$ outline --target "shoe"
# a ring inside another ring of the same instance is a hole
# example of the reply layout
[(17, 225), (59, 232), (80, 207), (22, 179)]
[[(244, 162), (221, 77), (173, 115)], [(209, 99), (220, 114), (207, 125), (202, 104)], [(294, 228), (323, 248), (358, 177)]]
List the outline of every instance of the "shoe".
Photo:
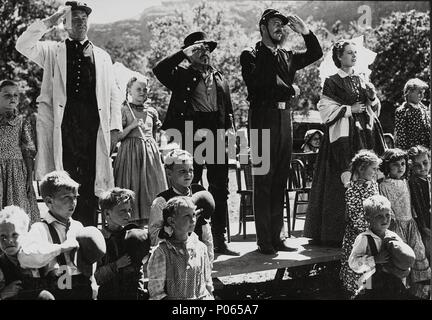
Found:
[(288, 245), (288, 244), (284, 242), (286, 241), (282, 241), (275, 245), (274, 248), (277, 251), (281, 251), (290, 252), (297, 251), (298, 249), (298, 247), (293, 247)]
[(261, 247), (259, 245), (257, 251), (262, 254), (268, 255), (272, 255), (276, 254), (276, 250), (272, 247), (271, 246), (267, 247)]
[(222, 254), (226, 255), (235, 256), (240, 256), (240, 253), (232, 250), (228, 248), (229, 247), (225, 244), (217, 247), (215, 245), (214, 249), (214, 253)]

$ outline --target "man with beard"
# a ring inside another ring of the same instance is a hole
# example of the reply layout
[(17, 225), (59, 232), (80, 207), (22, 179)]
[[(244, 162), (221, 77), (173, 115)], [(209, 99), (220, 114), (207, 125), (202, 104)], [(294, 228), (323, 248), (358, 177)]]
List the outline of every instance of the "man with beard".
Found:
[[(187, 149), (188, 145), (193, 145), (194, 150), (203, 142), (187, 141), (195, 136), (207, 137), (213, 150), (206, 150), (205, 158), (209, 191), (213, 195), (215, 202), (215, 208), (211, 221), (215, 253), (231, 255), (239, 254), (229, 249), (225, 241), (225, 233), (227, 222), (228, 170), (228, 158), (225, 148), (221, 151), (225, 153), (218, 157), (218, 150), (217, 145), (225, 145), (225, 135), (217, 132), (218, 129), (234, 130), (233, 115), (229, 86), (222, 74), (210, 65), (211, 54), (218, 44), (214, 41), (207, 40), (204, 32), (195, 32), (188, 35), (184, 40), (184, 45), (181, 50), (159, 62), (153, 69), (154, 74), (162, 84), (172, 91), (172, 94), (162, 129), (177, 129), (182, 135), (182, 149)], [(193, 169), (194, 175), (192, 183), (200, 183), (203, 170), (203, 160), (194, 157)], [(186, 121), (192, 121), (193, 127), (193, 137), (185, 136)], [(187, 58), (191, 65), (185, 68), (179, 65)], [(224, 163), (217, 163), (220, 158), (224, 159)], [(210, 141), (210, 136), (214, 136), (214, 143)]]
[[(316, 37), (308, 28), (302, 19), (295, 15), (286, 17), (276, 10), (267, 8), (263, 13), (259, 23), (260, 31), (262, 38), (254, 47), (244, 50), (239, 58), (242, 68), (242, 75), (248, 90), (248, 98), (250, 102), (249, 117), (249, 129), (258, 130), (258, 139), (250, 142), (254, 154), (261, 155), (263, 151), (262, 140), (263, 129), (268, 129), (270, 133), (270, 168), (268, 173), (263, 175), (253, 174), (253, 197), (258, 251), (264, 254), (273, 254), (277, 251), (293, 251), (297, 249), (289, 246), (287, 242), (283, 219), (284, 201), (284, 190), (286, 186), (292, 150), (292, 120), (291, 111), (293, 98), (299, 95), (299, 90), (293, 83), (295, 72), (318, 60), (322, 57), (322, 49)], [(281, 48), (286, 36), (285, 31), (285, 25), (303, 36), (306, 46), (306, 52), (292, 52)]]
[[(114, 186), (114, 182), (110, 154), (117, 141), (118, 132), (122, 130), (121, 107), (121, 96), (115, 82), (114, 71), (111, 59), (107, 52), (91, 43), (87, 38), (88, 24), (88, 17), (92, 9), (82, 2), (68, 1), (66, 5), (48, 18), (34, 22), (17, 40), (16, 49), (21, 53), (44, 69), (40, 95), (37, 99), (38, 105), (36, 130), (37, 134), (36, 178), (42, 178), (46, 173), (56, 170), (66, 170), (74, 180), (80, 184), (78, 203), (73, 217), (85, 226), (97, 225), (97, 195)], [(61, 22), (68, 13), (71, 25), (66, 28), (69, 38), (62, 42), (48, 41), (40, 41), (43, 35)]]

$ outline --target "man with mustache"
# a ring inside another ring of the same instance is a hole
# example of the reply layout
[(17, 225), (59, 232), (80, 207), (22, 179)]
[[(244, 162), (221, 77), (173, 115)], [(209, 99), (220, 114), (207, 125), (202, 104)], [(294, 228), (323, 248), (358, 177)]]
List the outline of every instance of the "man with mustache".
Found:
[[(250, 103), (249, 114), (249, 129), (258, 130), (258, 141), (250, 141), (251, 149), (258, 149), (258, 155), (263, 153), (262, 139), (263, 129), (268, 129), (270, 133), (270, 168), (268, 173), (264, 175), (253, 174), (254, 194), (253, 198), (258, 250), (264, 254), (273, 254), (277, 251), (292, 251), (297, 249), (288, 245), (283, 221), (284, 199), (284, 190), (286, 186), (292, 150), (292, 127), (291, 110), (294, 97), (298, 96), (299, 90), (293, 83), (295, 72), (320, 59), (323, 55), (321, 47), (316, 37), (298, 16), (285, 16), (275, 9), (265, 9), (259, 22), (259, 27), (262, 38), (253, 48), (246, 49), (241, 53), (240, 60), (242, 68), (242, 75), (248, 90), (248, 99)], [(286, 25), (303, 36), (306, 46), (306, 52), (296, 52), (288, 51), (282, 48), (286, 35), (284, 29)]]
[[(162, 60), (154, 67), (153, 71), (158, 80), (172, 92), (170, 101), (162, 129), (176, 129), (182, 134), (182, 148), (186, 150), (188, 145), (193, 145), (194, 151), (203, 141), (187, 141), (194, 138), (185, 136), (186, 121), (192, 121), (193, 127), (193, 136), (206, 136), (206, 142), (210, 135), (214, 136), (213, 152), (206, 151), (205, 159), (209, 186), (209, 192), (213, 195), (215, 202), (215, 209), (211, 221), (215, 253), (231, 255), (239, 254), (229, 249), (225, 241), (225, 231), (228, 223), (227, 219), (228, 173), (228, 161), (225, 148), (221, 151), (225, 154), (218, 156), (218, 150), (217, 145), (225, 146), (225, 135), (217, 134), (217, 129), (234, 129), (232, 104), (231, 102), (229, 86), (223, 75), (210, 64), (211, 54), (218, 44), (214, 41), (207, 40), (205, 33), (199, 31), (189, 34), (184, 40), (184, 45), (181, 50)], [(203, 162), (196, 158), (194, 153), (194, 177), (192, 183), (200, 183), (203, 170)], [(187, 58), (191, 65), (186, 68), (179, 65)], [(221, 156), (225, 163), (217, 163)], [(207, 137), (204, 129), (209, 130)]]
[[(107, 52), (91, 43), (87, 38), (88, 24), (88, 17), (93, 10), (84, 3), (69, 0), (65, 5), (48, 18), (34, 22), (17, 40), (16, 49), (21, 53), (44, 69), (40, 95), (37, 99), (38, 106), (36, 130), (37, 134), (36, 178), (41, 179), (46, 173), (56, 170), (66, 170), (74, 180), (80, 184), (80, 192), (74, 218), (86, 226), (97, 225), (97, 196), (103, 191), (114, 187), (114, 182), (110, 154), (117, 141), (117, 135), (122, 128), (121, 107), (122, 97), (116, 85), (111, 59)], [(66, 14), (69, 18), (65, 26), (69, 38), (62, 42), (40, 41), (44, 34), (64, 20)]]

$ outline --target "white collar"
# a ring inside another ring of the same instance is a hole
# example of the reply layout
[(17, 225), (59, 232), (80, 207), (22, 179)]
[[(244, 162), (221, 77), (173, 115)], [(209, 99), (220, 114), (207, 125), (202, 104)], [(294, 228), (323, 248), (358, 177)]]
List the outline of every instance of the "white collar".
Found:
[(339, 68), (337, 72), (338, 75), (342, 78), (344, 78), (348, 76), (356, 75), (355, 69), (352, 69), (352, 73), (350, 74), (347, 73), (340, 68)]
[[(87, 35), (84, 39), (85, 40), (79, 41), (81, 44), (81, 45), (85, 43), (88, 39)], [(75, 41), (69, 37), (67, 38), (71, 41)]]
[[(56, 222), (65, 226), (67, 224), (61, 221), (56, 218), (48, 211), (44, 217), (42, 218), (49, 224)], [(70, 223), (72, 220), (72, 218), (69, 218), (68, 222)]]
[(188, 191), (186, 195), (185, 195), (174, 187), (172, 187), (173, 190), (176, 194), (186, 196), (191, 196), (192, 194), (191, 187), (188, 187)]

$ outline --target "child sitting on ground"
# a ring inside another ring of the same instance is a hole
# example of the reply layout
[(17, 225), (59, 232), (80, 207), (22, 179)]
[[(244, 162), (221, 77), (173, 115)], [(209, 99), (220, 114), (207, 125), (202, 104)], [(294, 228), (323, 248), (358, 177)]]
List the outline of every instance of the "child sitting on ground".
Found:
[[(143, 265), (143, 259), (149, 252), (150, 242), (147, 229), (139, 229), (137, 225), (128, 224), (131, 218), (132, 204), (134, 197), (133, 191), (116, 187), (107, 191), (101, 195), (99, 202), (101, 211), (106, 220), (106, 224), (102, 230), (106, 243), (107, 253), (98, 263), (95, 274), (95, 278), (99, 286), (98, 295), (98, 300), (141, 300), (146, 297), (146, 293), (142, 283), (138, 282), (141, 277), (140, 270)], [(136, 247), (130, 242), (136, 241)]]
[(190, 197), (180, 196), (169, 200), (163, 210), (163, 228), (158, 235), (161, 240), (150, 257), (148, 268), (149, 283), (148, 284), (150, 299), (154, 300), (165, 299), (169, 299), (184, 300), (188, 299), (209, 300), (213, 300), (213, 288), (210, 263), (206, 246), (199, 240), (197, 235), (193, 231), (195, 227), (196, 219), (196, 207)]
[(366, 199), (363, 203), (365, 213), (365, 217), (369, 224), (368, 230), (358, 235), (355, 240), (348, 262), (351, 269), (357, 273), (362, 274), (358, 282), (359, 288), (357, 291), (356, 298), (361, 299), (406, 299), (408, 296), (403, 280), (409, 274), (410, 268), (414, 263), (415, 255), (412, 249), (406, 244), (402, 240), (396, 233), (388, 230), (391, 220), (391, 205), (388, 199), (380, 195), (375, 195)]
[[(76, 237), (84, 230), (83, 225), (72, 218), (77, 202), (79, 184), (71, 178), (66, 171), (54, 171), (45, 175), (40, 184), (41, 195), (49, 210), (40, 222), (34, 223), (22, 243), (22, 249), (18, 255), (19, 264), (25, 268), (43, 268), (43, 276), (47, 278), (49, 285), (49, 290), (54, 296), (56, 300), (90, 300), (93, 296), (94, 277), (89, 273), (84, 274), (78, 267), (75, 261), (77, 256), (72, 254), (80, 247)], [(70, 277), (71, 281), (67, 281)]]
[(0, 213), (0, 248), (2, 252), (0, 256), (0, 300), (15, 299), (24, 300), (28, 299), (30, 300), (37, 299), (50, 300), (54, 299), (52, 295), (43, 289), (45, 285), (39, 274), (39, 270), (35, 269), (23, 269), (18, 262), (17, 255), (21, 247), (21, 241), (23, 236), (27, 234), (30, 220), (24, 210), (16, 206), (7, 206)]
[[(151, 244), (154, 247), (159, 241), (158, 234), (163, 225), (163, 218), (162, 211), (168, 201), (175, 196), (191, 196), (196, 193), (206, 189), (198, 184), (191, 184), (194, 176), (193, 165), (193, 157), (189, 152), (179, 149), (175, 149), (169, 153), (165, 159), (165, 165), (166, 171), (171, 187), (158, 195), (153, 202), (150, 214), (149, 229)], [(209, 222), (207, 220), (209, 217), (202, 215), (197, 218), (196, 226), (194, 231), (199, 236), (199, 240), (205, 243), (208, 249), (208, 253), (211, 265), (213, 262), (214, 255), (213, 248), (213, 238)]]

